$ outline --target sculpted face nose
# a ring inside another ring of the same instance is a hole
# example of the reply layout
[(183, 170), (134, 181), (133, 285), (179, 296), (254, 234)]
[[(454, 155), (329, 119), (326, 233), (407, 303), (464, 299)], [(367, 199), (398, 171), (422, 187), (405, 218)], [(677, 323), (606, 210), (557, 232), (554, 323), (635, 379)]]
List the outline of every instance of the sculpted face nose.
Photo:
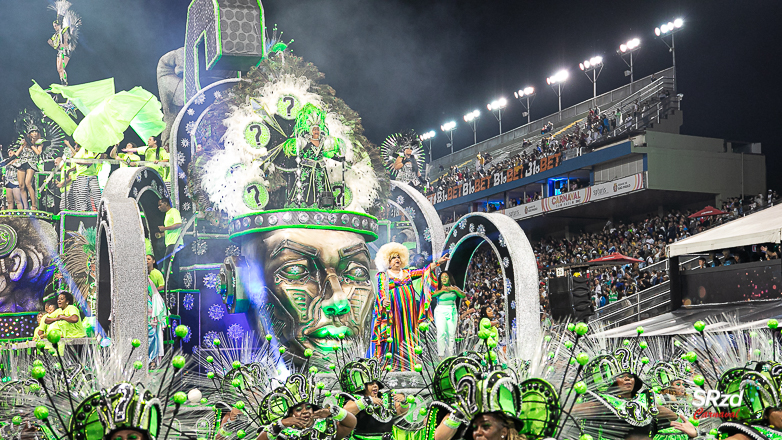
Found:
[(322, 303), (321, 308), (326, 316), (331, 317), (335, 317), (347, 314), (351, 311), (350, 304), (344, 292), (334, 269), (332, 268), (326, 268), (326, 277), (323, 294), (324, 299)]

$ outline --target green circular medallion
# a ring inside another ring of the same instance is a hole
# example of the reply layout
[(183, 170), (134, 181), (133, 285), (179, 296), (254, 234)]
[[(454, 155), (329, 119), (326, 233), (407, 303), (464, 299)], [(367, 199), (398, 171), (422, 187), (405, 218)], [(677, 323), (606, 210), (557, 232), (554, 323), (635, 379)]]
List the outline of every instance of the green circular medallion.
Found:
[(269, 196), (267, 189), (262, 184), (255, 182), (246, 185), (243, 191), (243, 201), (247, 207), (253, 210), (259, 210), (264, 208), (268, 202)]
[(12, 252), (15, 248), (17, 244), (17, 235), (15, 229), (10, 226), (6, 224), (0, 224), (0, 257), (4, 257)]
[(296, 119), (299, 113), (302, 108), (302, 104), (296, 97), (289, 95), (284, 95), (279, 98), (277, 105), (277, 114), (283, 118), (287, 120), (291, 120)]
[(263, 148), (269, 143), (270, 137), (270, 132), (268, 127), (263, 123), (258, 121), (254, 121), (247, 125), (244, 131), (245, 142), (252, 148), (258, 149)]

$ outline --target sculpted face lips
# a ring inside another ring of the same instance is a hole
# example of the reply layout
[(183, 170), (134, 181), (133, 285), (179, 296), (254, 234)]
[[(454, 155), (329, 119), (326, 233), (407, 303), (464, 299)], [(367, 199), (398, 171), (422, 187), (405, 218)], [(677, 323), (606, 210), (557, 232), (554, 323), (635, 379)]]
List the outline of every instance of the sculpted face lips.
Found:
[(264, 267), (266, 285), (285, 312), (284, 316), (293, 322), (283, 330), (286, 334), (283, 339), (297, 341), (303, 349), (330, 351), (338, 344), (337, 340), (342, 334), (347, 340), (362, 333), (371, 308), (372, 290), (368, 249), (362, 235), (344, 231), (316, 230), (291, 228), (272, 232), (248, 243), (256, 249), (262, 249), (260, 256)]

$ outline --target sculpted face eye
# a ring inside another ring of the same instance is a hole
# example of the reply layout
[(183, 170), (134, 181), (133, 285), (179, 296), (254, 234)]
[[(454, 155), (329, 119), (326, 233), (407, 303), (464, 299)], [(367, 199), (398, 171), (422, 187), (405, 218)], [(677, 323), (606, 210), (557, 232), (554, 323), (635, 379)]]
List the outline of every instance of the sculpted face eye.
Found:
[(302, 279), (310, 275), (309, 269), (306, 264), (298, 263), (291, 263), (283, 266), (278, 270), (277, 274), (291, 281), (297, 281)]
[(369, 280), (369, 271), (363, 266), (355, 262), (351, 262), (348, 267), (342, 274), (348, 279), (355, 282), (364, 282)]

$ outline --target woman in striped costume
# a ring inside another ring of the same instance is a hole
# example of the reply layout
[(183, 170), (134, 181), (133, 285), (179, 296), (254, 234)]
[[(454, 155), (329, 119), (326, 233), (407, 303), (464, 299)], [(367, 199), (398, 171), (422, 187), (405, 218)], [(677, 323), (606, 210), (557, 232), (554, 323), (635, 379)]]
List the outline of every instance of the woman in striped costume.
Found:
[[(418, 324), (428, 319), (432, 319), (430, 292), (436, 288), (436, 275), (433, 269), (449, 260), (446, 256), (422, 269), (406, 270), (409, 259), (409, 252), (405, 246), (394, 242), (383, 245), (379, 250), (375, 262), (378, 269), (378, 285), (373, 321), (375, 354), (379, 356), (389, 352), (395, 355), (394, 368), (403, 371), (411, 370), (415, 362), (414, 348), (418, 345)], [(416, 292), (413, 280), (422, 278), (421, 288)]]

